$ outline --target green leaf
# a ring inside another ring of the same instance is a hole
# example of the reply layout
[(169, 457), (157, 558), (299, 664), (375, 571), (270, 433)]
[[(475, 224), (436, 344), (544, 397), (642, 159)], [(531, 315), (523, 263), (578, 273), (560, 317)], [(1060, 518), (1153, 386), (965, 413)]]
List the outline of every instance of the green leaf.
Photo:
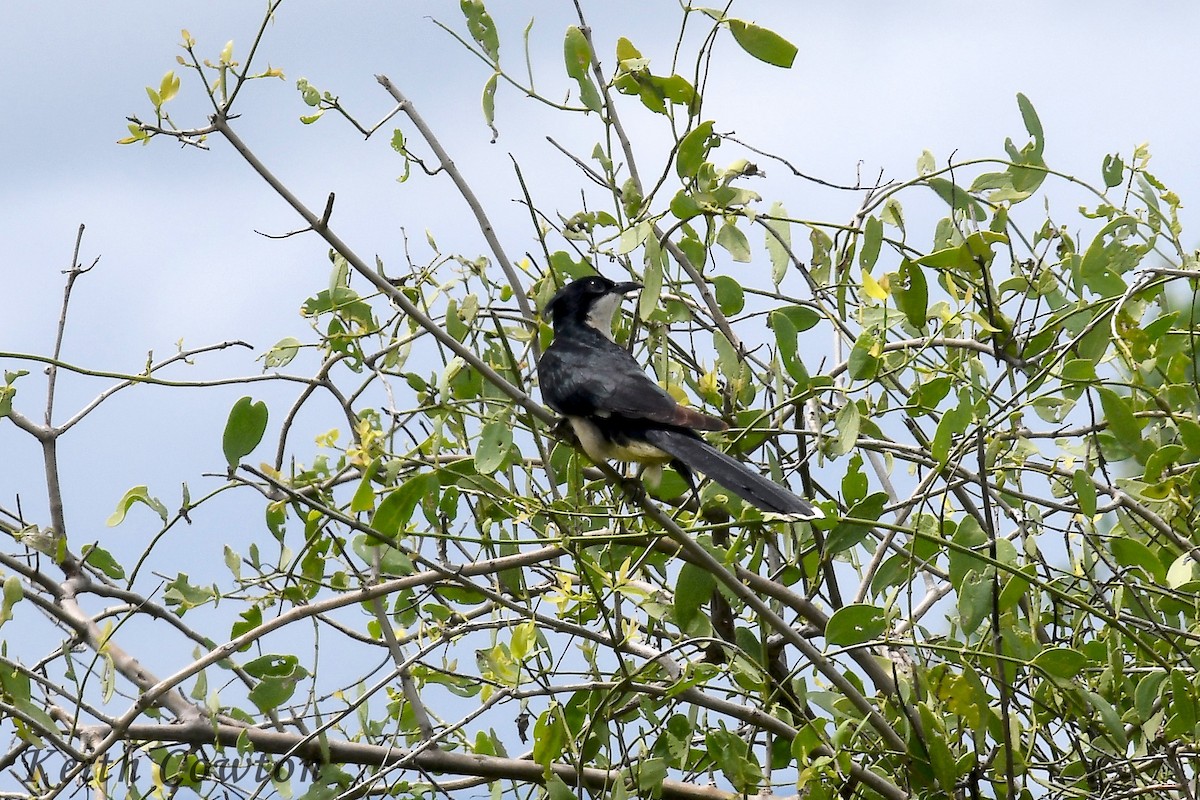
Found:
[(775, 286), (779, 286), (786, 274), (787, 270), (790, 265), (791, 233), (790, 228), (791, 224), (786, 218), (788, 213), (782, 204), (777, 201), (771, 205), (768, 211), (769, 218), (762, 220), (766, 228), (765, 235), (765, 244), (772, 266), (772, 280)]
[(401, 528), (409, 522), (416, 507), (423, 497), (439, 491), (440, 484), (437, 476), (431, 472), (424, 472), (416, 475), (388, 494), (379, 505), (374, 514), (371, 523), (372, 528), (387, 539), (392, 539), (397, 536)]
[[(546, 792), (548, 800), (578, 800), (578, 796), (572, 788), (556, 773), (551, 773), (549, 777), (545, 782)], [(615, 790), (612, 796), (616, 796)]]
[(881, 247), (883, 231), (883, 224), (877, 216), (871, 216), (865, 221), (862, 236), (862, 243), (859, 255), (859, 262), (861, 267), (869, 273), (878, 259)]
[(973, 418), (972, 407), (968, 391), (964, 389), (959, 391), (959, 402), (957, 406), (944, 414), (936, 429), (931, 449), (931, 453), (941, 466), (945, 464), (956, 441), (966, 430)]
[(928, 289), (926, 280), (920, 265), (904, 258), (895, 277), (890, 283), (891, 293), (897, 308), (904, 314), (910, 325), (919, 330), (924, 330), (928, 312)]
[(12, 384), (18, 379), (30, 373), (26, 370), (6, 371), (4, 372), (5, 385), (0, 387), (0, 420), (10, 415), (12, 411), (12, 405), (17, 390)]
[(879, 365), (878, 348), (880, 343), (875, 333), (871, 331), (864, 331), (855, 342), (848, 359), (847, 367), (850, 377), (856, 380), (871, 380), (875, 377)]
[(765, 63), (784, 68), (791, 68), (798, 51), (797, 47), (776, 33), (760, 26), (737, 19), (726, 19), (735, 40), (746, 52)]
[(509, 422), (501, 419), (487, 423), (483, 428), (482, 433), (474, 455), (476, 470), (483, 475), (490, 475), (500, 468), (504, 462), (513, 444), (512, 430)]
[(735, 262), (751, 262), (751, 254), (748, 240), (744, 233), (732, 222), (726, 221), (718, 233), (716, 239), (717, 244), (729, 252)]
[(16, 575), (9, 575), (4, 581), (2, 599), (0, 603), (0, 626), (13, 618), (12, 608), (24, 598), (23, 589), (20, 578)]
[(1106, 188), (1112, 188), (1119, 185), (1123, 182), (1125, 166), (1124, 162), (1119, 154), (1110, 154), (1105, 156), (1102, 165), (1102, 175)]
[(32, 685), (29, 677), (15, 666), (0, 664), (0, 695), (32, 720), (40, 731), (55, 732), (59, 729), (54, 721), (44, 709), (32, 699)]
[(1103, 723), (1109, 738), (1119, 749), (1124, 750), (1128, 743), (1127, 737), (1120, 716), (1112, 705), (1099, 694), (1089, 690), (1084, 690), (1085, 695)]
[[(239, 614), (238, 620), (234, 622), (231, 628), (230, 635), (230, 639), (236, 639), (262, 625), (263, 618), (261, 609), (257, 604), (246, 609)], [(248, 650), (253, 644), (248, 643), (242, 648), (242, 652)]]
[(1147, 673), (1139, 680), (1134, 693), (1134, 706), (1139, 722), (1144, 722), (1155, 712), (1155, 708), (1161, 695), (1161, 689), (1168, 676), (1166, 670), (1156, 669)]
[(381, 458), (375, 458), (364, 471), (359, 484), (351, 500), (350, 509), (354, 514), (372, 510), (375, 504), (375, 496), (373, 479), (381, 463)]
[(1031, 665), (1042, 670), (1053, 677), (1065, 680), (1072, 680), (1088, 663), (1088, 659), (1084, 654), (1077, 650), (1065, 647), (1052, 647), (1041, 652), (1034, 659)]
[(1119, 565), (1127, 569), (1140, 569), (1144, 574), (1144, 580), (1156, 584), (1165, 584), (1167, 577), (1167, 570), (1165, 566), (1155, 555), (1153, 550), (1143, 542), (1125, 535), (1111, 537), (1109, 541), (1113, 556)]
[(831, 455), (836, 457), (850, 452), (856, 446), (861, 424), (861, 418), (857, 403), (848, 401), (839, 411), (835, 419), (835, 426), (839, 434), (831, 445)]
[(707, 156), (711, 147), (712, 132), (714, 123), (710, 120), (701, 123), (691, 130), (680, 140), (676, 157), (676, 170), (679, 177), (684, 179), (693, 178), (697, 175)]
[(822, 319), (821, 314), (808, 306), (794, 305), (780, 307), (772, 312), (772, 316), (777, 315), (786, 316), (791, 322), (797, 332), (804, 332), (816, 326)]
[(986, 218), (986, 214), (982, 206), (963, 189), (950, 181), (939, 177), (928, 177), (926, 182), (942, 199), (956, 211), (962, 212), (975, 221), (982, 221)]
[(293, 337), (286, 337), (275, 344), (263, 357), (265, 366), (269, 368), (281, 368), (290, 363), (296, 356), (303, 343)]
[(1140, 451), (1145, 443), (1141, 434), (1144, 424), (1135, 417), (1131, 408), (1131, 400), (1116, 394), (1113, 390), (1098, 386), (1097, 391), (1099, 395), (1108, 429), (1118, 441), (1132, 452)]
[(742, 287), (738, 281), (728, 276), (715, 276), (712, 280), (718, 305), (722, 313), (727, 316), (736, 315), (742, 311), (745, 304), (744, 293)]
[(1033, 140), (1035, 154), (1041, 155), (1044, 145), (1043, 129), (1038, 116), (1031, 102), (1024, 93), (1017, 93), (1017, 100), (1025, 128)]
[(563, 752), (567, 741), (568, 733), (557, 703), (552, 702), (551, 706), (539, 716), (534, 726), (532, 756), (533, 760), (544, 768), (548, 768)]
[(190, 583), (189, 576), (185, 573), (179, 572), (174, 580), (167, 584), (164, 593), (164, 599), (168, 607), (172, 607), (179, 616), (183, 616), (186, 611), (206, 604), (217, 596), (216, 588), (208, 586), (197, 586)]
[(862, 520), (873, 522), (879, 520), (888, 499), (884, 492), (876, 492), (853, 504), (842, 519), (827, 536), (825, 552), (826, 557), (831, 557), (856, 547), (864, 541), (871, 532), (871, 526)]
[(710, 599), (716, 584), (715, 577), (707, 570), (691, 563), (685, 563), (680, 570), (674, 593), (674, 616), (680, 630), (686, 633), (693, 630), (692, 625), (699, 615), (702, 605)]
[(157, 513), (164, 523), (167, 521), (169, 512), (164, 504), (156, 498), (149, 495), (147, 486), (142, 485), (134, 487), (127, 491), (118, 503), (115, 511), (108, 519), (106, 523), (110, 528), (121, 524), (129, 510), (135, 503), (145, 504)]
[(466, 19), (468, 30), (475, 41), (483, 50), (491, 60), (493, 64), (499, 64), (499, 40), (495, 23), (486, 10), (482, 0), (460, 0), (460, 7)]
[(1082, 469), (1076, 469), (1072, 477), (1072, 486), (1078, 500), (1081, 512), (1090, 518), (1096, 514), (1097, 504), (1096, 488), (1087, 472)]
[(909, 413), (914, 417), (932, 413), (947, 395), (952, 385), (952, 379), (948, 376), (941, 376), (934, 378), (920, 378), (911, 395)]
[(1079, 263), (1078, 274), (1087, 288), (1102, 296), (1118, 296), (1125, 291), (1126, 285), (1120, 274), (1136, 263), (1136, 249), (1125, 244), (1124, 240), (1130, 236), (1135, 236), (1139, 220), (1129, 215), (1118, 215), (1104, 225), (1092, 240)]
[(780, 360), (785, 369), (792, 378), (798, 381), (807, 381), (808, 377), (807, 371), (797, 356), (798, 342), (796, 326), (789, 316), (779, 311), (773, 311), (769, 316), (769, 325), (774, 332)]
[(261, 441), (266, 429), (268, 418), (268, 410), (264, 401), (255, 402), (249, 397), (242, 397), (236, 402), (231, 410), (223, 435), (223, 451), (230, 468), (236, 467), (242, 458), (251, 453)]
[(934, 712), (927, 703), (917, 703), (923, 731), (923, 749), (928, 756), (928, 762), (939, 787), (943, 792), (929, 796), (950, 797), (956, 793), (959, 771), (957, 763), (946, 739), (941, 715)]
[(580, 91), (580, 99), (583, 105), (590, 110), (600, 112), (602, 105), (601, 97), (590, 75), (591, 59), (591, 49), (583, 32), (576, 26), (569, 26), (564, 39), (564, 58), (567, 74), (578, 83)]
[(482, 108), (486, 124), (493, 129), (493, 137), (495, 137), (494, 118), (495, 120), (495, 95), (500, 74), (498, 71), (492, 75), (485, 84), (481, 100)]
[(867, 604), (851, 604), (842, 607), (830, 617), (826, 626), (825, 636), (828, 643), (834, 646), (852, 646), (876, 639), (887, 627), (887, 614), (883, 609)]
[(672, 214), (681, 221), (686, 221), (695, 217), (703, 213), (703, 210), (695, 198), (684, 190), (679, 190), (670, 202), (670, 209)]
[(298, 679), (286, 678), (270, 678), (260, 682), (248, 693), (248, 697), (260, 710), (265, 712), (274, 709), (291, 698), (295, 691)]
[(985, 571), (971, 569), (966, 575), (961, 584), (957, 589), (958, 597), (959, 625), (962, 635), (969, 636), (976, 631), (992, 609), (993, 587), (991, 576), (992, 569), (990, 565)]
[(84, 562), (98, 569), (113, 580), (121, 580), (125, 578), (125, 572), (123, 566), (106, 550), (95, 545), (89, 545), (84, 548), (81, 554)]

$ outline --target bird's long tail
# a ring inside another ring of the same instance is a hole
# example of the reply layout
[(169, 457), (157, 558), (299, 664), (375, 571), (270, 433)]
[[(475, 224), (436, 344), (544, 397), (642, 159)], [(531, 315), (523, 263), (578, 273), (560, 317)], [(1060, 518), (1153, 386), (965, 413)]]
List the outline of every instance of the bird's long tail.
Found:
[(700, 438), (679, 431), (652, 429), (645, 432), (645, 438), (652, 444), (669, 454), (690, 469), (700, 472), (737, 496), (764, 511), (806, 518), (818, 517), (822, 515), (813, 505), (782, 486), (764, 477), (760, 473), (708, 444)]

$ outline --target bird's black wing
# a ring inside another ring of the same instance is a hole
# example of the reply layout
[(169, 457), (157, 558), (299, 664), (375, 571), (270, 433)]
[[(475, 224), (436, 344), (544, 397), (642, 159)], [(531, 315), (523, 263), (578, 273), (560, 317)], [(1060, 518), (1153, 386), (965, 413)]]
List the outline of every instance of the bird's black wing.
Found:
[(673, 426), (711, 430), (720, 429), (724, 426), (719, 420), (679, 405), (669, 394), (647, 376), (634, 358), (625, 350), (609, 340), (598, 337), (581, 340), (556, 340), (543, 356), (539, 365), (539, 378), (543, 397), (554, 410), (565, 415), (602, 418), (619, 417)]

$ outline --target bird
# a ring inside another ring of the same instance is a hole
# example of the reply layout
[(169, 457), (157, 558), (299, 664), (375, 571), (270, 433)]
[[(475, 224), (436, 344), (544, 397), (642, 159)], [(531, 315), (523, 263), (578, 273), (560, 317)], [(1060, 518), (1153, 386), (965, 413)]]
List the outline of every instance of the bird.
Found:
[(542, 313), (550, 318), (555, 338), (537, 363), (541, 395), (548, 406), (568, 421), (585, 453), (597, 464), (612, 460), (636, 462), (655, 469), (669, 463), (694, 488), (693, 472), (700, 472), (735, 495), (763, 511), (800, 519), (821, 517), (818, 507), (706, 442), (699, 433), (727, 430), (725, 421), (680, 404), (646, 374), (636, 359), (613, 339), (612, 326), (615, 313), (626, 296), (644, 287), (636, 281), (616, 282), (598, 274), (571, 281), (553, 296)]

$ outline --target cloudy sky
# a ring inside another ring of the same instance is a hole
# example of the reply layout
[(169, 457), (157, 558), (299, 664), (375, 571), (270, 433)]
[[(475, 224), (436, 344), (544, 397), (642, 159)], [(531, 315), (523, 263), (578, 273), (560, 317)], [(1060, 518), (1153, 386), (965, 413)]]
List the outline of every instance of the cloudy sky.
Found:
[[(7, 66), (6, 113), (0, 117), (0, 240), (5, 248), (0, 351), (49, 353), (76, 228), (86, 223), (82, 261), (100, 257), (98, 268), (78, 284), (65, 340), (65, 360), (96, 369), (134, 371), (176, 347), (243, 338), (258, 349), (210, 355), (186, 376), (254, 374), (260, 352), (284, 336), (306, 334), (296, 309), (327, 279), (325, 247), (312, 236), (270, 241), (254, 231), (282, 233), (300, 226), (285, 205), (219, 140), (208, 153), (157, 140), (148, 147), (116, 145), (129, 114), (151, 116), (144, 89), (174, 67), (182, 27), (214, 58), (229, 38), (242, 57), (256, 29), (265, 3), (231, 0), (113, 3), (7, 3), (0, 39)], [(1042, 116), (1049, 165), (1096, 182), (1102, 157), (1150, 141), (1157, 175), (1189, 201), (1200, 202), (1195, 133), (1200, 80), (1194, 42), (1200, 10), (1190, 3), (827, 3), (742, 0), (731, 13), (774, 29), (800, 47), (794, 70), (784, 72), (752, 60), (727, 39), (719, 48), (706, 115), (827, 181), (853, 183), (857, 174), (905, 179), (925, 148), (939, 159), (1001, 155), (1004, 138), (1025, 139), (1014, 95), (1027, 94)], [(578, 174), (544, 142), (547, 132), (586, 155), (599, 130), (502, 89), (496, 102), (500, 140), (491, 145), (478, 100), (489, 71), (431, 22), (431, 16), (463, 30), (456, 1), (332, 3), (287, 0), (266, 35), (258, 65), (282, 68), (286, 81), (261, 81), (242, 97), (238, 129), (278, 175), (314, 207), (337, 191), (336, 226), (358, 251), (401, 262), (407, 232), (416, 260), (427, 258), (426, 229), (447, 252), (485, 253), (464, 206), (444, 180), (394, 181), (402, 166), (384, 136), (367, 142), (332, 116), (305, 127), (295, 81), (302, 77), (335, 94), (365, 121), (375, 121), (393, 105), (372, 76), (385, 72), (411, 97), (491, 208), (501, 237), (514, 257), (535, 248), (508, 156), (516, 156), (540, 197), (570, 205)], [(120, 396), (62, 442), (69, 520), (83, 540), (123, 535), (134, 553), (157, 526), (134, 518), (113, 534), (102, 523), (127, 487), (145, 482), (173, 508), (183, 479), (202, 492), (201, 472), (221, 470), (220, 433), (230, 406), (244, 388), (181, 393), (143, 388)], [(521, 32), (532, 16), (531, 53), (539, 88), (559, 96), (569, 88), (561, 66), (562, 31), (573, 21), (569, 2), (493, 1), (506, 64), (522, 74)], [(660, 70), (669, 62), (679, 6), (667, 0), (585, 2), (607, 67), (616, 36), (627, 35)], [(38, 452), (29, 438), (0, 423), (0, 504), (12, 509), (18, 492), (28, 516), (44, 523)], [(797, 216), (835, 221), (849, 219), (854, 197), (800, 187), (787, 200)], [(61, 421), (107, 385), (103, 380), (65, 379), (56, 417)], [(186, 74), (172, 113), (180, 125), (202, 124), (205, 110), (192, 76)], [(35, 374), (21, 384), (16, 407), (35, 420), (42, 415)], [(652, 116), (633, 107), (627, 120), (635, 137), (655, 142)], [(1194, 209), (1186, 207), (1185, 230), (1193, 229)], [(4, 370), (22, 366), (11, 358), (0, 358)]]

